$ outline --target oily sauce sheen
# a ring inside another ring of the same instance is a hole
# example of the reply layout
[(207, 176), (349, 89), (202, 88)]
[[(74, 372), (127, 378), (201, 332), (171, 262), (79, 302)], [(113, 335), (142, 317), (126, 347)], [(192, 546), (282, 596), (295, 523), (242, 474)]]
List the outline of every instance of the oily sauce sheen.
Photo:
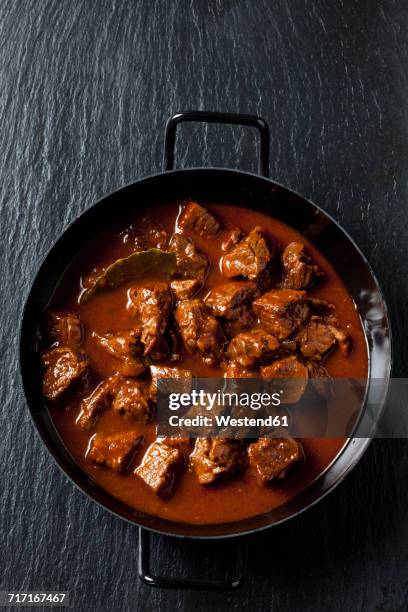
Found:
[[(301, 439), (305, 454), (305, 461), (284, 479), (275, 481), (266, 486), (260, 485), (251, 469), (214, 486), (202, 486), (191, 470), (185, 469), (168, 498), (157, 495), (132, 471), (121, 474), (93, 464), (86, 457), (90, 439), (96, 433), (110, 435), (116, 432), (137, 431), (144, 436), (144, 443), (137, 451), (134, 465), (139, 464), (147, 448), (156, 438), (156, 424), (137, 424), (110, 410), (105, 410), (90, 432), (81, 430), (75, 423), (78, 416), (80, 399), (71, 396), (68, 400), (49, 404), (53, 421), (66, 446), (81, 468), (99, 485), (132, 508), (170, 520), (189, 523), (219, 523), (233, 521), (267, 512), (294, 497), (314, 481), (336, 457), (345, 443), (345, 438), (326, 439)], [(91, 336), (91, 331), (103, 334), (131, 328), (134, 321), (126, 307), (130, 284), (108, 291), (102, 291), (85, 303), (78, 303), (81, 287), (81, 279), (98, 269), (132, 253), (134, 249), (134, 236), (132, 226), (137, 218), (92, 240), (81, 252), (61, 279), (49, 307), (78, 313), (86, 333), (82, 347), (89, 359), (93, 375), (102, 380), (114, 373), (114, 361)], [(343, 330), (347, 330), (352, 340), (352, 350), (347, 359), (337, 350), (329, 355), (324, 364), (331, 377), (345, 377), (366, 378), (368, 366), (365, 339), (358, 314), (351, 298), (334, 269), (316, 248), (290, 227), (261, 213), (240, 207), (206, 203), (205, 207), (218, 218), (224, 230), (240, 227), (247, 234), (258, 224), (284, 247), (295, 240), (304, 243), (307, 253), (326, 276), (325, 280), (308, 291), (308, 295), (326, 300), (335, 305), (337, 319)], [(206, 295), (211, 288), (226, 282), (217, 264), (224, 253), (221, 248), (224, 231), (210, 240), (194, 235), (195, 245), (213, 261), (204, 287), (197, 297)], [(193, 374), (202, 378), (211, 376), (222, 377), (224, 373), (220, 367), (205, 365), (199, 358), (183, 353), (183, 361), (179, 364), (168, 364), (190, 369)], [(180, 202), (149, 208), (148, 214), (159, 221), (169, 234), (173, 233)]]

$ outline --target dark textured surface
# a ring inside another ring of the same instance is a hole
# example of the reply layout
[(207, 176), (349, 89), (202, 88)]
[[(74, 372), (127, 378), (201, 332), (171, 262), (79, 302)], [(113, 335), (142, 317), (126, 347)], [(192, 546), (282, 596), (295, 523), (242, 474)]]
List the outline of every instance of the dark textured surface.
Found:
[[(272, 131), (271, 176), (316, 201), (344, 225), (371, 261), (389, 302), (395, 335), (395, 372), (407, 376), (407, 337), (408, 281), (405, 266), (408, 232), (407, 186), (408, 120), (408, 10), (404, 1), (302, 0), (146, 1), (1, 1), (0, 6), (0, 140), (2, 376), (1, 383), (1, 520), (0, 589), (62, 589), (71, 591), (75, 610), (340, 610), (407, 610), (408, 602), (407, 441), (379, 441), (373, 444), (355, 471), (328, 499), (289, 524), (243, 541), (248, 553), (247, 580), (241, 591), (226, 595), (152, 590), (137, 583), (137, 530), (112, 516), (86, 499), (56, 468), (35, 433), (26, 410), (18, 376), (17, 335), (22, 305), (39, 262), (67, 224), (102, 195), (160, 168), (165, 118), (177, 110), (187, 108), (260, 113), (269, 123)], [(182, 126), (177, 159), (179, 165), (206, 164), (256, 169), (255, 139), (247, 130), (214, 127), (200, 127), (191, 134)], [(154, 565), (167, 572), (221, 573), (236, 545), (189, 543), (155, 537)]]

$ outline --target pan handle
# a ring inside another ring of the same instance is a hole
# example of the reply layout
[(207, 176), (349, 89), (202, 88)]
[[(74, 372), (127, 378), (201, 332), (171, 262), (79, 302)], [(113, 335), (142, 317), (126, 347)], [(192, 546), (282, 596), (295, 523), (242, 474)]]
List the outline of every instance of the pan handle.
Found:
[(148, 585), (156, 587), (169, 589), (213, 591), (228, 591), (235, 590), (242, 585), (242, 576), (243, 564), (244, 562), (242, 548), (238, 549), (236, 561), (239, 575), (236, 579), (218, 581), (213, 581), (198, 579), (186, 579), (182, 578), (156, 575), (151, 573), (150, 568), (150, 533), (145, 529), (139, 528), (138, 574), (140, 579)]
[(260, 136), (259, 165), (259, 173), (265, 177), (269, 176), (270, 133), (268, 125), (265, 120), (255, 115), (201, 111), (186, 111), (175, 114), (166, 122), (163, 167), (164, 171), (169, 171), (174, 169), (174, 158), (177, 124), (184, 122), (219, 123), (223, 124), (249, 126), (257, 129)]

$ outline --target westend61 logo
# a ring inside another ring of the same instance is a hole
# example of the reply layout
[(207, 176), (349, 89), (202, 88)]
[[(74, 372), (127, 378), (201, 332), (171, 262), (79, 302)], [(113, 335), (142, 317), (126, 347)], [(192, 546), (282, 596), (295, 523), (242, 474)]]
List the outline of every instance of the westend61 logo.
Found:
[(225, 380), (223, 389), (219, 388), (214, 390), (196, 389), (169, 392), (169, 388), (158, 389), (158, 432), (170, 435), (190, 436), (216, 434), (227, 429), (234, 431), (234, 435), (248, 434), (249, 428), (269, 428), (288, 427), (289, 423), (287, 414), (278, 414), (277, 409), (281, 406), (283, 390), (276, 390), (270, 393), (263, 391), (240, 391), (225, 390)]
[[(367, 380), (344, 378), (333, 379), (329, 377), (304, 379), (296, 378), (284, 378), (265, 380), (258, 378), (207, 378), (181, 377), (177, 379), (159, 378), (157, 382), (157, 431), (159, 436), (170, 437), (233, 437), (237, 438), (276, 437), (289, 434), (294, 437), (333, 437), (354, 435), (354, 429), (359, 420), (366, 392)], [(367, 421), (364, 432), (371, 436), (372, 425)], [(373, 395), (376, 387), (372, 383)]]
[(171, 393), (169, 396), (169, 409), (173, 411), (192, 406), (196, 407), (200, 406), (204, 409), (210, 411), (217, 407), (234, 407), (238, 405), (242, 407), (247, 407), (255, 411), (264, 408), (280, 406), (282, 390), (278, 392), (271, 393), (247, 393), (227, 392), (220, 390), (213, 392), (207, 392), (202, 389), (197, 391), (195, 389), (188, 393)]

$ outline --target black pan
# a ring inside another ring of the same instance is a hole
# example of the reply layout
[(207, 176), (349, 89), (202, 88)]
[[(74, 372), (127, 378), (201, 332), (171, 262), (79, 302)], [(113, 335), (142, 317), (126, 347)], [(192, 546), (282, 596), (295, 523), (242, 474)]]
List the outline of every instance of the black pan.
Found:
[[(148, 572), (147, 529), (168, 535), (196, 538), (221, 538), (254, 532), (288, 520), (313, 505), (331, 491), (355, 467), (371, 440), (360, 436), (358, 430), (338, 456), (319, 478), (302, 493), (287, 503), (265, 514), (237, 522), (217, 525), (191, 525), (169, 521), (135, 511), (108, 493), (94, 482), (76, 464), (57, 433), (42, 396), (40, 367), (37, 355), (38, 324), (42, 312), (49, 302), (55, 287), (67, 267), (90, 237), (117, 223), (118, 219), (132, 214), (137, 206), (152, 207), (163, 202), (190, 197), (199, 201), (213, 201), (244, 206), (262, 211), (288, 224), (311, 240), (334, 266), (354, 300), (364, 327), (369, 357), (369, 377), (363, 413), (377, 423), (384, 406), (391, 369), (391, 334), (386, 304), (374, 274), (362, 253), (343, 229), (324, 211), (298, 194), (268, 178), (269, 154), (269, 131), (266, 122), (256, 116), (201, 112), (184, 112), (174, 116), (167, 122), (165, 139), (164, 172), (140, 180), (108, 195), (82, 214), (62, 235), (45, 258), (33, 283), (25, 307), (21, 329), (20, 350), (20, 366), (26, 398), (35, 425), (48, 449), (64, 473), (86, 494), (116, 515), (141, 527), (140, 569), (141, 577), (149, 583), (167, 587), (184, 587), (186, 583), (152, 576)], [(260, 175), (228, 169), (210, 168), (173, 169), (176, 130), (178, 123), (188, 121), (210, 122), (251, 126), (260, 134)], [(239, 585), (239, 580), (228, 583), (187, 583), (188, 588), (233, 588)]]

